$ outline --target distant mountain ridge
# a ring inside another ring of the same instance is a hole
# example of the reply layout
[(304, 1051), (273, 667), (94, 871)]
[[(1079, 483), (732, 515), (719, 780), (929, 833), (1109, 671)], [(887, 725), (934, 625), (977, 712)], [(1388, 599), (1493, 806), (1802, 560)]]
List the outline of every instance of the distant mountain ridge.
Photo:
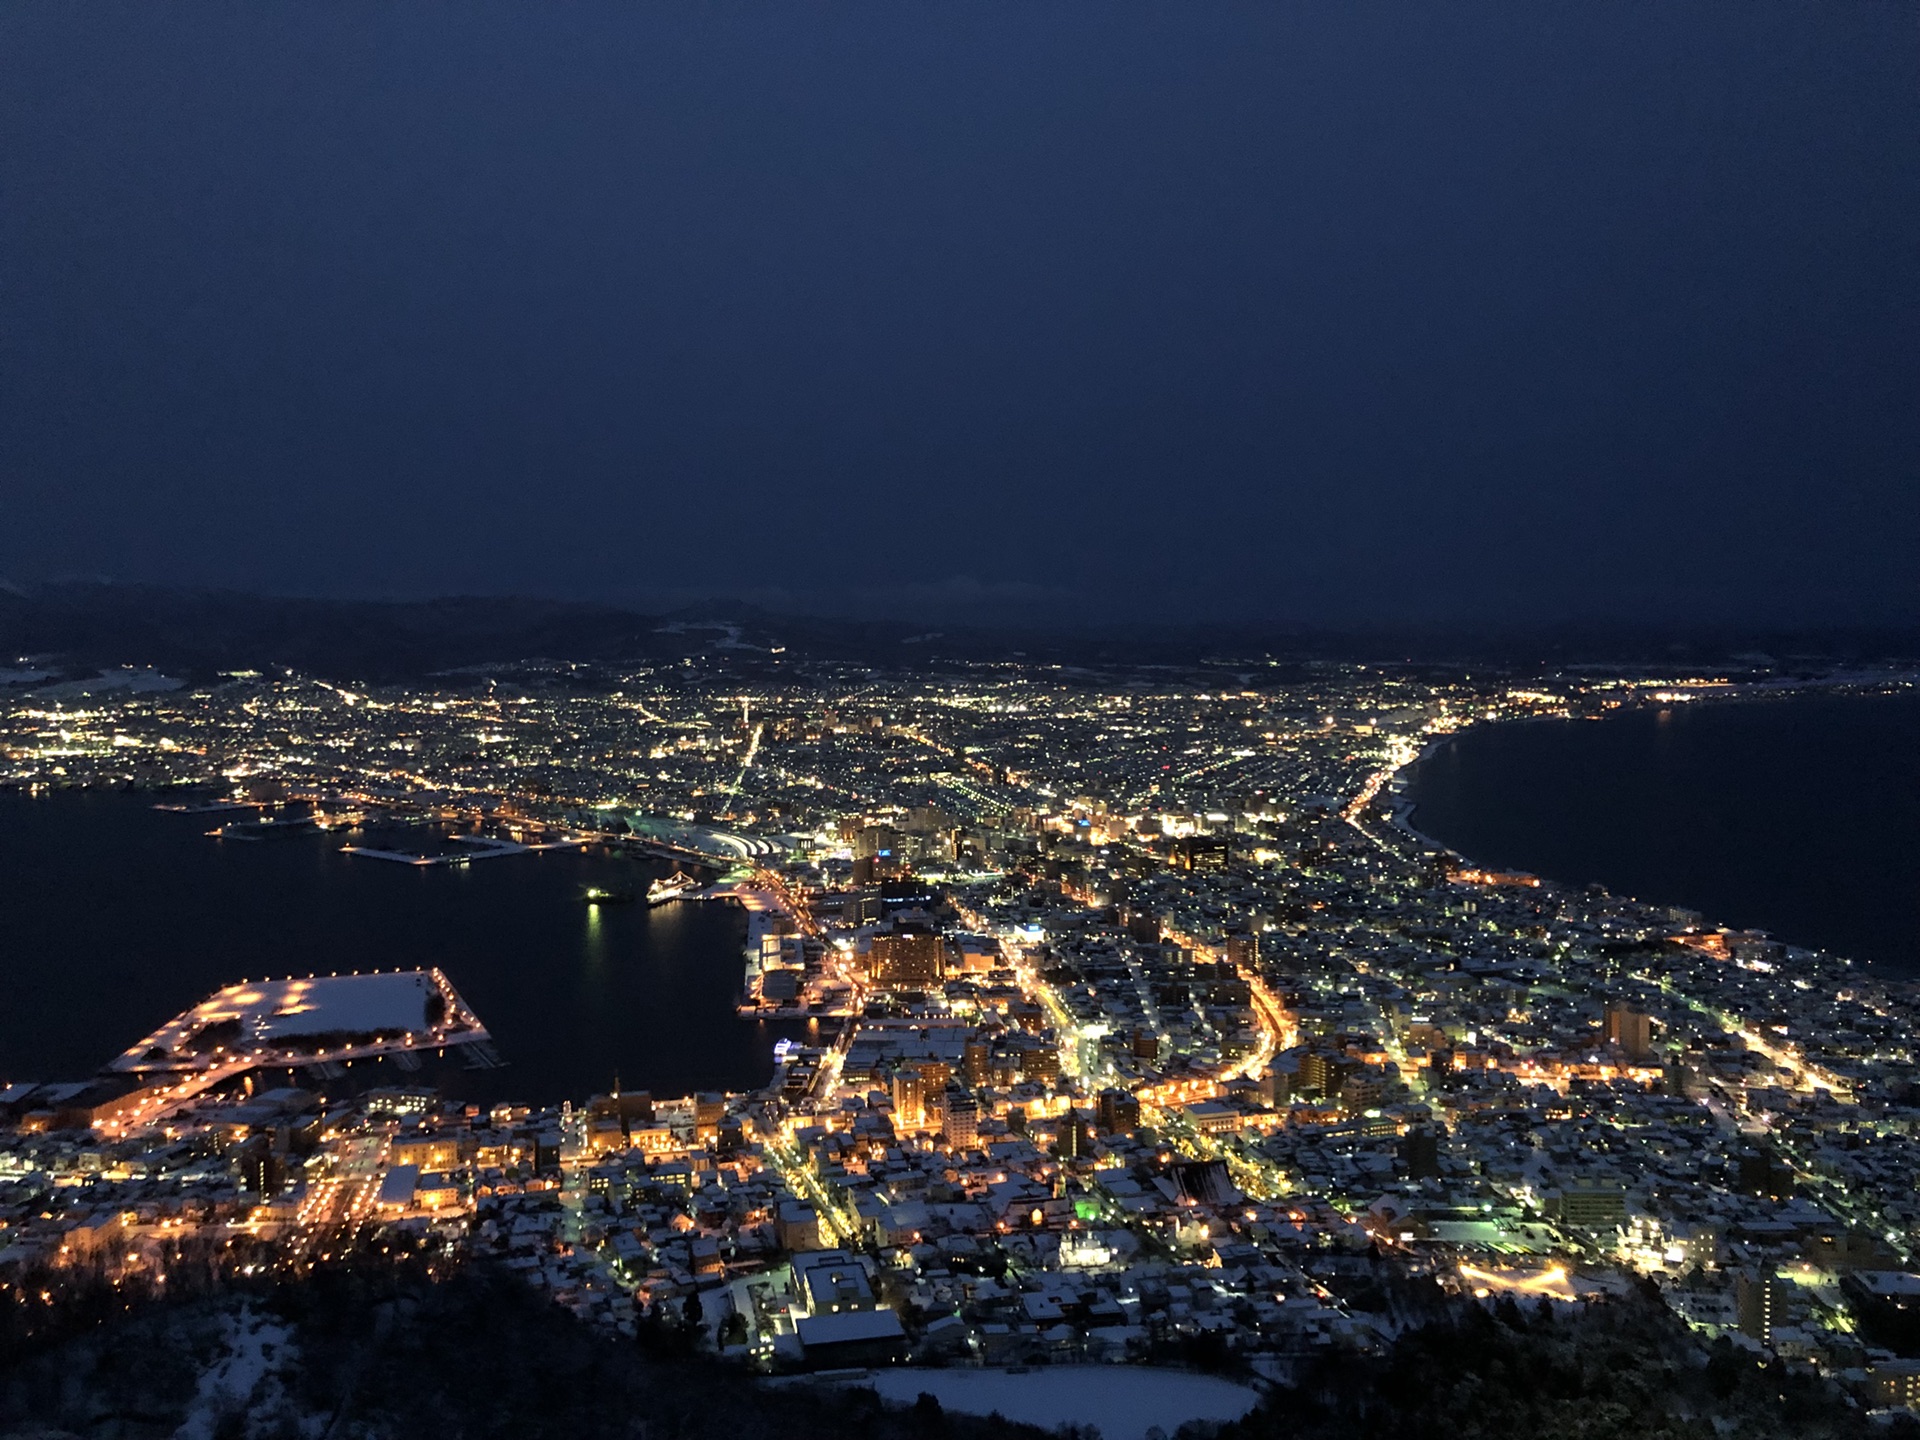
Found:
[[(63, 667), (150, 665), (195, 680), (226, 670), (280, 666), (339, 679), (385, 682), (536, 660), (604, 665), (659, 663), (694, 655), (726, 656), (743, 663), (789, 653), (801, 658), (887, 665), (902, 660), (901, 643), (924, 629), (916, 624), (776, 615), (739, 602), (721, 601), (655, 614), (604, 604), (518, 596), (452, 596), (421, 600), (369, 600), (264, 596), (236, 591), (85, 581), (24, 587), (0, 583), (0, 663), (32, 656)], [(1017, 654), (1022, 639), (997, 632), (955, 632), (946, 648), (973, 657)]]
[(195, 677), (223, 669), (284, 665), (316, 673), (394, 679), (472, 664), (537, 656), (590, 659), (647, 653), (656, 620), (609, 607), (512, 598), (453, 598), (416, 602), (352, 601), (257, 596), (242, 593), (152, 586), (68, 583), (0, 592), (0, 650), (23, 656), (43, 655), (79, 663), (146, 664)]
[(915, 671), (943, 663), (1011, 661), (1097, 667), (1335, 661), (1430, 664), (1490, 664), (1522, 671), (1579, 663), (1819, 666), (1920, 658), (1920, 629), (1891, 627), (1789, 632), (1594, 623), (1473, 631), (1458, 627), (1310, 631), (1261, 625), (1050, 627), (1041, 615), (1028, 627), (931, 627), (921, 618), (832, 619), (772, 612), (739, 602), (714, 602), (658, 615), (606, 604), (511, 596), (446, 597), (424, 600), (365, 600), (264, 596), (236, 591), (94, 581), (68, 581), (26, 586), (0, 582), (0, 669), (16, 657), (39, 657), (62, 667), (149, 665), (199, 681), (225, 670), (281, 666), (328, 677), (382, 683), (537, 659), (601, 665), (661, 663), (696, 655), (744, 668), (814, 659)]

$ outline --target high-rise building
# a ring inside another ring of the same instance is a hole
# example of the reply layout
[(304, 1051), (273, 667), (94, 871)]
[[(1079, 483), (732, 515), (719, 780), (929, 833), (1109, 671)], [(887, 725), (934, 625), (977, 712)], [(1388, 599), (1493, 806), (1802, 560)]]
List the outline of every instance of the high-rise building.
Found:
[(1288, 1105), (1305, 1087), (1299, 1069), (1304, 1053), (1296, 1049), (1283, 1052), (1274, 1058), (1261, 1078), (1263, 1087), (1268, 1103), (1277, 1107)]
[(926, 1121), (926, 1095), (923, 1077), (919, 1071), (912, 1069), (903, 1069), (894, 1074), (891, 1085), (895, 1127), (901, 1129), (917, 1129)]
[(1211, 836), (1187, 836), (1174, 841), (1168, 852), (1168, 862), (1172, 867), (1189, 870), (1222, 870), (1227, 868), (1231, 855), (1229, 839), (1223, 835)]
[(873, 825), (862, 828), (854, 837), (853, 850), (855, 859), (871, 858), (891, 861), (898, 852), (900, 842), (898, 833), (893, 827), (884, 825)]
[(978, 1088), (986, 1085), (990, 1079), (991, 1065), (991, 1049), (986, 1037), (974, 1034), (966, 1040), (963, 1051), (962, 1072), (969, 1086)]
[(1092, 1154), (1095, 1141), (1093, 1129), (1085, 1113), (1071, 1108), (1061, 1119), (1056, 1149), (1062, 1159), (1078, 1160), (1087, 1158)]
[(971, 1091), (951, 1086), (945, 1091), (943, 1129), (950, 1149), (961, 1150), (970, 1149), (978, 1143), (979, 1102)]
[(1403, 1136), (1400, 1147), (1400, 1154), (1408, 1178), (1414, 1180), (1439, 1177), (1440, 1173), (1440, 1149), (1438, 1132), (1429, 1126), (1413, 1126)]
[(1058, 1079), (1060, 1072), (1060, 1055), (1058, 1045), (1038, 1037), (1024, 1037), (1018, 1047), (1019, 1073), (1028, 1080), (1044, 1082)]
[(1567, 1228), (1604, 1231), (1622, 1224), (1626, 1218), (1626, 1192), (1622, 1186), (1599, 1184), (1575, 1184), (1563, 1188), (1559, 1202), (1559, 1219)]
[(1774, 1329), (1782, 1321), (1785, 1298), (1781, 1281), (1770, 1271), (1742, 1269), (1735, 1273), (1735, 1303), (1738, 1326), (1743, 1334), (1763, 1344), (1771, 1344)]
[(272, 1150), (264, 1136), (256, 1136), (235, 1149), (243, 1187), (264, 1199), (270, 1199), (285, 1188), (288, 1174), (285, 1158)]
[(945, 941), (926, 926), (903, 925), (873, 935), (868, 955), (868, 974), (875, 984), (886, 987), (924, 987), (937, 984), (945, 973)]
[(883, 920), (903, 911), (931, 911), (941, 904), (941, 894), (933, 885), (911, 876), (885, 881), (880, 887), (878, 899), (880, 914)]
[(1386, 1097), (1386, 1077), (1383, 1071), (1374, 1066), (1359, 1066), (1340, 1081), (1336, 1094), (1337, 1101), (1342, 1109), (1356, 1113), (1380, 1106)]
[(900, 834), (893, 826), (873, 825), (861, 829), (854, 838), (853, 847), (856, 880), (863, 882), (895, 875), (904, 865), (905, 857)]
[(1883, 1360), (1868, 1366), (1867, 1378), (1871, 1393), (1881, 1406), (1920, 1408), (1920, 1361), (1908, 1360)]
[(1096, 1116), (1101, 1130), (1111, 1134), (1130, 1135), (1139, 1127), (1140, 1109), (1138, 1098), (1130, 1092), (1117, 1087), (1102, 1090), (1096, 1100)]
[(1604, 1010), (1605, 1037), (1608, 1044), (1616, 1048), (1630, 1061), (1644, 1061), (1652, 1057), (1652, 1018), (1621, 1002), (1610, 1002)]
[(1334, 1097), (1338, 1095), (1344, 1081), (1362, 1068), (1362, 1063), (1338, 1052), (1316, 1049), (1301, 1055), (1298, 1073), (1301, 1088), (1317, 1091), (1323, 1096)]

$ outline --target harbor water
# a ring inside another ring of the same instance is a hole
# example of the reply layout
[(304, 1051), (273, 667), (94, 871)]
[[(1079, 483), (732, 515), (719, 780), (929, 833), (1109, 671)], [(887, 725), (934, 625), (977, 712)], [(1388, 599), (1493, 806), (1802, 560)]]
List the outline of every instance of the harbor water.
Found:
[(756, 1087), (770, 1078), (774, 1039), (796, 1031), (738, 1017), (745, 918), (734, 904), (683, 900), (662, 906), (581, 903), (589, 887), (639, 893), (676, 867), (667, 862), (572, 850), (505, 855), (469, 865), (414, 866), (342, 854), (346, 836), (309, 830), (253, 841), (208, 836), (234, 815), (158, 812), (150, 795), (60, 791), (38, 797), (0, 792), (0, 1082), (85, 1078), (123, 1048), (220, 986), (246, 978), (440, 966), (490, 1030), (504, 1067), (443, 1075), (448, 1088), (475, 1100), (578, 1101), (615, 1083), (663, 1094)]

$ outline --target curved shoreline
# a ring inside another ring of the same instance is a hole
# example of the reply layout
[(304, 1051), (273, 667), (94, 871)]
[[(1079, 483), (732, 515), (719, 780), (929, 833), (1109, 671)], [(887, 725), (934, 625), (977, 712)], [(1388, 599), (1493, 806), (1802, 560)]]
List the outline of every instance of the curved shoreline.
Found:
[[(1665, 703), (1642, 702), (1609, 715), (1540, 714), (1493, 719), (1480, 718), (1432, 738), (1411, 758), (1390, 772), (1380, 786), (1381, 791), (1403, 793), (1407, 778), (1444, 745), (1468, 735), (1491, 730), (1580, 721), (1599, 722), (1641, 713), (1650, 709), (1719, 708), (1819, 697), (1866, 699), (1920, 697), (1920, 671), (1890, 673), (1855, 672), (1808, 681), (1794, 680), (1759, 682), (1723, 691), (1704, 691), (1685, 700)], [(1429, 847), (1479, 864), (1457, 848), (1419, 830), (1411, 821), (1419, 806), (1406, 800), (1393, 808), (1388, 821), (1393, 828)]]
[[(1393, 832), (1424, 849), (1472, 865), (1483, 863), (1460, 846), (1449, 843), (1419, 827), (1422, 803), (1412, 795), (1421, 765), (1435, 758), (1443, 746), (1476, 732), (1582, 719), (1627, 720), (1663, 710), (1679, 711), (1695, 707), (1718, 710), (1736, 705), (1757, 708), (1766, 701), (1920, 700), (1920, 688), (1910, 676), (1878, 676), (1768, 685), (1765, 689), (1713, 694), (1665, 705), (1650, 701), (1591, 717), (1560, 713), (1473, 720), (1457, 729), (1432, 736), (1416, 755), (1395, 770), (1383, 787), (1394, 800), (1386, 818)], [(1884, 953), (1862, 954), (1862, 947), (1874, 943), (1859, 935), (1812, 938), (1823, 926), (1763, 915), (1743, 926), (1720, 922), (1715, 915), (1728, 909), (1728, 896), (1671, 901), (1643, 898), (1666, 893), (1667, 885), (1637, 884), (1632, 890), (1615, 888), (1621, 882), (1606, 881), (1609, 892), (1638, 903), (1672, 904), (1702, 913), (1704, 925), (1717, 929), (1761, 928), (1777, 936), (1808, 936), (1807, 940), (1781, 939), (1788, 948), (1830, 956), (1871, 967), (1892, 980), (1915, 964)], [(1562, 889), (1580, 887), (1554, 872), (1565, 865), (1541, 864), (1520, 853), (1500, 868), (1521, 868)], [(1841, 883), (1838, 875), (1816, 876), (1812, 890), (1832, 889)], [(1724, 873), (1730, 874), (1744, 863), (1738, 853), (1715, 851), (1726, 856)], [(1590, 830), (1592, 817), (1568, 823)]]

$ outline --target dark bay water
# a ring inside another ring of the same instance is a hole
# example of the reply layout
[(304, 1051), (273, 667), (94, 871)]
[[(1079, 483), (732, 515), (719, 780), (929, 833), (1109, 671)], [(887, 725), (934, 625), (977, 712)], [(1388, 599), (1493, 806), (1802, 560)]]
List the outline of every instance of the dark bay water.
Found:
[(1766, 929), (1781, 939), (1885, 965), (1891, 974), (1920, 975), (1920, 696), (1813, 696), (1745, 703), (1693, 705), (1615, 715), (1599, 721), (1547, 721), (1485, 727), (1450, 739), (1417, 767), (1410, 784), (1416, 828), (1483, 864), (1526, 869), (1570, 884), (1598, 881), (1617, 893), (1697, 909), (1713, 922)]
[(489, 1028), (505, 1068), (453, 1073), (448, 1088), (476, 1099), (581, 1100), (613, 1083), (663, 1094), (757, 1086), (771, 1076), (774, 1029), (733, 1014), (742, 978), (743, 914), (731, 904), (587, 907), (578, 897), (590, 885), (640, 889), (669, 866), (612, 855), (555, 852), (476, 861), (465, 867), (414, 867), (339, 854), (340, 836), (306, 835), (250, 842), (214, 840), (204, 833), (234, 816), (156, 812), (144, 795), (63, 792), (39, 798), (0, 793), (0, 1080), (81, 1078), (208, 992), (241, 978), (439, 965)]

